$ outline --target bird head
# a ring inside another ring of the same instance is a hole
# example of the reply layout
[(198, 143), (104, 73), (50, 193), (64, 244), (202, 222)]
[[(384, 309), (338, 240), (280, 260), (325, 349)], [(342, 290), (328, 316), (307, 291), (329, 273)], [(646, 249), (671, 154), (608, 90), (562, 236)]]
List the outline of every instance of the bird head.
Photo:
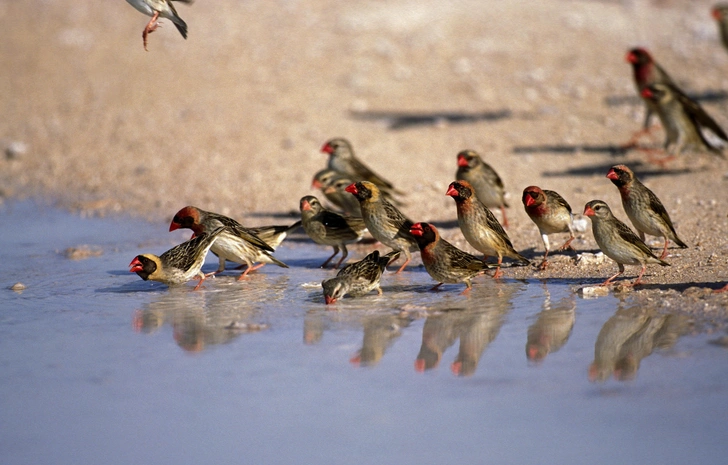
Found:
[(144, 281), (148, 280), (150, 275), (154, 273), (157, 269), (157, 261), (156, 257), (150, 254), (137, 255), (129, 264), (130, 270), (128, 271), (137, 273)]
[(335, 138), (326, 142), (321, 148), (321, 152), (332, 155), (347, 157), (351, 156), (353, 153), (351, 145), (347, 139), (341, 138)]
[(473, 168), (477, 162), (478, 155), (475, 151), (471, 150), (464, 150), (459, 152), (457, 156), (457, 164), (460, 169), (466, 169)]
[(525, 207), (540, 206), (545, 200), (545, 194), (539, 187), (535, 186), (530, 186), (524, 189), (522, 197), (522, 201)]
[(300, 204), (299, 204), (301, 212), (309, 212), (316, 213), (320, 208), (320, 202), (316, 197), (312, 196), (305, 196), (300, 199)]
[(427, 245), (437, 241), (439, 237), (439, 234), (436, 228), (432, 225), (428, 223), (414, 223), (410, 228), (410, 232), (415, 238), (418, 244), (421, 248), (427, 246)]
[(344, 280), (338, 277), (334, 277), (323, 281), (322, 285), (326, 306), (334, 303), (345, 295), (348, 290), (348, 286), (346, 285)]
[(617, 187), (621, 187), (630, 184), (633, 180), (634, 176), (632, 171), (625, 165), (614, 165), (607, 174), (606, 177), (612, 181)]
[(653, 61), (651, 56), (647, 50), (643, 48), (634, 48), (628, 52), (625, 58), (627, 62), (631, 63), (633, 65), (637, 66), (650, 64)]
[(711, 10), (711, 14), (714, 19), (718, 21), (722, 21), (723, 17), (723, 12), (721, 8), (716, 6)]
[(455, 181), (450, 184), (448, 190), (446, 191), (446, 195), (453, 197), (456, 202), (461, 202), (466, 200), (470, 198), (473, 194), (473, 189), (471, 184), (466, 181), (461, 180), (459, 181)]
[(201, 211), (197, 208), (193, 206), (186, 206), (177, 212), (173, 218), (169, 228), (169, 232), (182, 228), (191, 229), (197, 234), (203, 232), (204, 228), (201, 223)]
[(585, 204), (584, 215), (594, 218), (604, 218), (608, 217), (611, 213), (611, 211), (606, 203), (600, 200), (593, 200)]
[(376, 200), (379, 196), (379, 190), (377, 186), (370, 182), (366, 181), (358, 181), (360, 182), (353, 183), (346, 187), (345, 191), (350, 193), (354, 195), (357, 199), (361, 201), (368, 200)]

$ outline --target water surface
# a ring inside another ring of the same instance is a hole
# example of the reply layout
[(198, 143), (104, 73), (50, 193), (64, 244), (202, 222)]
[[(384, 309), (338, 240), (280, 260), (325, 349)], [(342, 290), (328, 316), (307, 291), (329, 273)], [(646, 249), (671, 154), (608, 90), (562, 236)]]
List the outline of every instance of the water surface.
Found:
[[(383, 278), (384, 295), (344, 300), (326, 307), (317, 283), (334, 272), (315, 268), (331, 251), (295, 239), (275, 254), (291, 266), (290, 270), (268, 265), (245, 281), (236, 281), (234, 271), (207, 281), (197, 293), (190, 285), (172, 289), (158, 283), (143, 282), (126, 266), (138, 252), (160, 253), (188, 236), (166, 232), (167, 226), (124, 219), (87, 219), (29, 202), (15, 202), (0, 207), (1, 308), (0, 313), (0, 462), (9, 464), (248, 463), (262, 464), (543, 463), (724, 463), (728, 454), (728, 352), (708, 343), (705, 335), (691, 335), (690, 322), (685, 316), (664, 314), (611, 296), (592, 300), (576, 298), (571, 283), (477, 279), (470, 297), (460, 295), (461, 286), (445, 285), (440, 292), (429, 292), (432, 281), (422, 268)], [(84, 244), (96, 247), (103, 254), (83, 260), (68, 260), (63, 251)], [(20, 293), (7, 289), (18, 280), (28, 287)], [(204, 270), (215, 270), (217, 261), (210, 256)], [(353, 250), (361, 257), (368, 249)]]

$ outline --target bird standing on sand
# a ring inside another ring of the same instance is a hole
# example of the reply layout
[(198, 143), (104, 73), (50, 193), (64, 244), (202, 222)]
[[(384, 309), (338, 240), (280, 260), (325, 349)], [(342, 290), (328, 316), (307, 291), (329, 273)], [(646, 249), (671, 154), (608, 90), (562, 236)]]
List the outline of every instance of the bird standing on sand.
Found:
[(505, 193), (504, 184), (501, 178), (491, 166), (484, 162), (480, 156), (474, 150), (464, 150), (457, 154), (457, 160), (458, 168), (455, 175), (456, 180), (463, 180), (468, 182), (472, 187), (478, 199), (488, 208), (499, 208), (503, 218), (503, 227), (508, 227), (508, 223), (505, 209), (508, 205), (505, 200)]
[[(144, 49), (147, 50), (147, 35), (155, 31), (160, 25), (158, 22), (159, 17), (171, 20), (185, 40), (187, 37), (187, 25), (178, 15), (171, 0), (127, 0), (127, 2), (140, 12), (152, 17), (142, 33)], [(191, 4), (194, 0), (174, 0), (182, 3)]]
[(543, 190), (536, 186), (530, 186), (524, 189), (522, 199), (526, 213), (537, 226), (541, 235), (545, 250), (545, 254), (542, 262), (539, 266), (541, 270), (547, 269), (548, 263), (547, 258), (550, 248), (548, 237), (549, 234), (569, 232), (570, 237), (558, 250), (571, 249), (570, 244), (575, 238), (573, 230), (573, 217), (570, 205), (557, 192), (549, 190)]
[(329, 155), (328, 168), (339, 172), (349, 176), (354, 181), (368, 181), (374, 183), (386, 197), (392, 198), (395, 195), (403, 195), (404, 193), (394, 188), (393, 184), (374, 172), (355, 156), (353, 148), (351, 144), (347, 139), (341, 138), (335, 138), (326, 142), (320, 150)]
[(715, 5), (711, 11), (713, 18), (717, 21), (722, 42), (724, 47), (728, 50), (728, 4), (724, 3), (720, 3)]
[(644, 97), (641, 92), (647, 87), (654, 84), (676, 85), (664, 69), (655, 61), (647, 50), (643, 48), (634, 48), (627, 53), (626, 57), (626, 61), (632, 65), (633, 71), (633, 77), (638, 95), (642, 98), (645, 104), (645, 117), (642, 130), (635, 135), (632, 140), (635, 142), (638, 136), (648, 131), (652, 115), (657, 114), (657, 105)]
[(615, 217), (606, 203), (600, 200), (592, 200), (585, 205), (584, 215), (590, 217), (592, 221), (592, 232), (597, 243), (602, 252), (618, 264), (619, 272), (609, 278), (600, 285), (604, 286), (609, 285), (613, 279), (625, 272), (624, 265), (641, 265), (642, 269), (637, 279), (630, 285), (635, 286), (642, 283), (641, 279), (646, 269), (646, 264), (659, 264), (663, 266), (669, 266), (670, 264), (656, 257), (643, 241), (625, 224)]
[(681, 248), (689, 247), (678, 237), (672, 222), (667, 211), (659, 199), (652, 191), (639, 181), (631, 170), (626, 165), (616, 165), (611, 168), (606, 177), (618, 188), (621, 198), (623, 207), (628, 217), (637, 231), (641, 240), (645, 241), (645, 234), (661, 237), (665, 240), (662, 254), (659, 258), (663, 259), (667, 257), (668, 240), (672, 240)]
[(725, 158), (720, 147), (713, 145), (703, 134), (702, 130), (707, 129), (723, 141), (728, 142), (728, 136), (724, 131), (706, 111), (696, 102), (683, 93), (680, 89), (672, 85), (658, 84), (653, 84), (644, 88), (641, 93), (642, 97), (653, 104), (666, 133), (665, 150), (673, 156), (678, 155), (684, 150), (700, 152), (709, 152)]
[(450, 184), (446, 194), (454, 199), (457, 207), (458, 223), (465, 238), (472, 247), (484, 254), (484, 259), (488, 256), (498, 256), (497, 270), (493, 277), (498, 279), (502, 274), (500, 267), (504, 256), (528, 264), (529, 260), (518, 253), (514, 248), (507, 234), (490, 210), (480, 201), (471, 185), (466, 181), (460, 180)]
[(201, 269), (208, 251), (225, 228), (220, 227), (210, 232), (198, 235), (191, 239), (170, 249), (159, 256), (152, 254), (144, 254), (136, 256), (130, 263), (130, 272), (135, 272), (144, 280), (158, 281), (168, 285), (174, 285), (184, 283), (197, 276), (199, 280), (194, 290), (198, 290), (206, 276)]
[(405, 254), (406, 260), (396, 273), (400, 273), (411, 260), (411, 251), (418, 250), (417, 242), (409, 230), (413, 222), (404, 216), (398, 209), (382, 196), (378, 187), (371, 182), (361, 181), (349, 185), (345, 190), (355, 196), (359, 202), (364, 222), (371, 235), (381, 243)]
[(361, 212), (359, 202), (355, 198), (345, 191), (346, 187), (354, 182), (348, 175), (326, 168), (316, 173), (313, 178), (311, 187), (319, 189), (330, 203), (339, 208), (345, 213), (351, 216), (361, 217)]
[(345, 244), (359, 241), (363, 237), (366, 227), (362, 219), (354, 217), (345, 217), (324, 208), (315, 196), (306, 196), (300, 199), (300, 209), (303, 227), (307, 235), (316, 243), (322, 245), (331, 245), (335, 251), (320, 267), (325, 268), (328, 264), (341, 250), (342, 256), (335, 266), (337, 269), (349, 254)]
[(336, 277), (324, 280), (322, 284), (326, 304), (331, 304), (348, 294), (354, 297), (362, 296), (375, 289), (381, 295), (382, 291), (379, 285), (382, 274), (390, 262), (395, 260), (400, 256), (400, 251), (392, 251), (382, 257), (377, 249), (369, 254), (363, 259), (357, 262), (347, 265), (338, 272)]
[(467, 287), (463, 293), (467, 294), (472, 287), (471, 278), (483, 272), (491, 266), (473, 255), (459, 249), (440, 237), (439, 233), (433, 225), (426, 223), (416, 223), (409, 230), (416, 239), (426, 271), (438, 284), (431, 289), (434, 290), (444, 283), (465, 283)]
[[(271, 241), (275, 244), (271, 245), (257, 235), (255, 231), (245, 227), (232, 218), (219, 214), (203, 210), (193, 206), (186, 206), (176, 213), (169, 227), (169, 231), (184, 228), (191, 229), (195, 235), (211, 231), (224, 225), (226, 229), (212, 246), (211, 250), (219, 259), (219, 266), (215, 274), (225, 271), (225, 262), (229, 261), (247, 266), (244, 272), (239, 276), (238, 280), (244, 279), (250, 272), (258, 269), (268, 263), (276, 264), (281, 267), (288, 268), (288, 266), (271, 255), (277, 245), (275, 242), (283, 239), (273, 233), (269, 232)], [(258, 261), (259, 265), (253, 265)]]

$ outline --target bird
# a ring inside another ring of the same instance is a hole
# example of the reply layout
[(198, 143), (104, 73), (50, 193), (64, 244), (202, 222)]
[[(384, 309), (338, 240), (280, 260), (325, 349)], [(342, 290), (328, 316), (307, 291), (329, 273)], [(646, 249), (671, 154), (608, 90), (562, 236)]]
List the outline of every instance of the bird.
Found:
[(677, 87), (667, 84), (652, 84), (642, 89), (642, 96), (647, 100), (652, 102), (666, 132), (665, 151), (674, 156), (680, 154), (684, 150), (702, 152), (707, 151), (725, 158), (721, 148), (708, 141), (701, 130), (707, 129), (723, 141), (728, 142), (728, 135), (700, 105), (685, 94)]
[[(127, 2), (140, 12), (152, 18), (142, 32), (144, 50), (148, 52), (147, 45), (147, 38), (148, 34), (156, 30), (160, 25), (158, 22), (159, 17), (171, 20), (185, 40), (187, 37), (187, 24), (179, 16), (171, 0), (127, 0)], [(173, 0), (182, 3), (191, 4), (194, 0)]]
[(656, 84), (670, 85), (676, 86), (672, 79), (664, 69), (657, 63), (646, 49), (642, 48), (633, 48), (626, 54), (626, 61), (632, 65), (633, 71), (633, 77), (638, 95), (642, 98), (645, 103), (645, 108), (646, 112), (642, 130), (635, 134), (632, 139), (631, 144), (634, 145), (638, 137), (648, 131), (652, 115), (657, 114), (657, 107), (655, 103), (647, 99), (642, 96), (643, 89), (651, 85)]
[(411, 260), (411, 252), (418, 250), (417, 241), (410, 231), (413, 222), (406, 217), (395, 206), (382, 196), (380, 189), (370, 181), (359, 181), (348, 186), (345, 190), (355, 196), (360, 204), (363, 220), (369, 232), (376, 240), (393, 249), (404, 253), (406, 259), (396, 273), (400, 273)]
[(321, 190), (327, 200), (336, 207), (340, 209), (347, 215), (361, 217), (361, 212), (359, 202), (344, 190), (347, 186), (354, 182), (348, 175), (326, 168), (316, 173), (313, 179), (311, 187), (316, 188)]
[(144, 280), (158, 281), (168, 285), (182, 284), (198, 276), (199, 281), (193, 290), (199, 289), (206, 276), (201, 270), (208, 252), (217, 239), (227, 228), (221, 226), (209, 232), (197, 235), (191, 239), (170, 249), (159, 256), (152, 254), (145, 254), (137, 255), (129, 264), (130, 272), (135, 272)]
[(498, 256), (496, 273), (493, 278), (499, 278), (503, 274), (500, 269), (503, 257), (507, 257), (528, 264), (529, 260), (518, 253), (514, 248), (507, 234), (490, 210), (480, 201), (471, 184), (463, 180), (452, 182), (445, 194), (454, 198), (456, 204), (458, 219), (458, 223), (463, 234), (468, 243), (477, 250), (484, 254), (484, 260), (488, 256)]
[(584, 215), (591, 218), (593, 235), (601, 251), (618, 264), (619, 272), (604, 281), (600, 286), (606, 286), (625, 271), (624, 265), (642, 265), (641, 273), (634, 282), (627, 285), (634, 286), (642, 283), (641, 279), (646, 269), (646, 264), (658, 264), (662, 266), (670, 266), (670, 264), (655, 256), (646, 244), (625, 224), (615, 217), (607, 204), (600, 200), (592, 200), (585, 205)]
[(346, 217), (324, 208), (315, 196), (305, 196), (300, 199), (300, 209), (303, 227), (307, 235), (316, 243), (322, 245), (331, 245), (335, 251), (320, 267), (325, 268), (341, 249), (342, 255), (334, 268), (338, 268), (348, 255), (346, 244), (360, 241), (366, 231), (366, 227), (362, 218)]
[(208, 232), (220, 226), (226, 226), (227, 228), (211, 248), (211, 252), (219, 258), (219, 268), (211, 274), (216, 274), (225, 270), (225, 262), (229, 261), (247, 266), (238, 278), (238, 280), (244, 279), (250, 272), (258, 269), (268, 263), (272, 263), (287, 269), (287, 265), (271, 255), (274, 250), (274, 246), (270, 245), (256, 234), (254, 230), (244, 227), (237, 221), (224, 215), (203, 210), (193, 206), (186, 206), (177, 212), (170, 223), (169, 232), (182, 228), (191, 229), (194, 236), (204, 232)]
[(471, 278), (482, 273), (491, 266), (480, 259), (459, 249), (440, 237), (438, 230), (432, 225), (428, 223), (416, 223), (411, 226), (410, 231), (415, 238), (421, 253), (422, 260), (426, 270), (434, 280), (438, 282), (431, 290), (435, 290), (444, 283), (465, 283), (466, 288), (462, 293), (467, 294), (472, 287)]
[(404, 193), (396, 189), (393, 184), (374, 172), (363, 163), (360, 159), (356, 157), (351, 143), (346, 138), (334, 138), (329, 140), (322, 146), (321, 151), (329, 155), (328, 168), (344, 174), (348, 176), (354, 181), (368, 181), (374, 183), (386, 197), (392, 197), (395, 195), (404, 195)]
[(331, 304), (348, 294), (354, 297), (362, 296), (375, 289), (381, 295), (382, 291), (379, 285), (382, 274), (390, 262), (395, 260), (400, 256), (400, 251), (392, 251), (387, 254), (382, 256), (378, 250), (374, 250), (363, 259), (357, 262), (347, 265), (339, 271), (335, 277), (323, 281), (322, 284), (326, 305)]
[(504, 184), (500, 177), (492, 167), (483, 161), (479, 154), (472, 150), (463, 150), (457, 154), (457, 163), (458, 167), (455, 177), (459, 182), (461, 180), (469, 182), (478, 198), (487, 208), (499, 208), (503, 218), (503, 226), (508, 228), (508, 223), (505, 208), (508, 207), (504, 197), (505, 193)]
[(728, 4), (724, 3), (721, 3), (714, 6), (711, 11), (713, 18), (717, 21), (721, 38), (722, 43), (724, 47), (728, 50)]
[(640, 239), (644, 242), (646, 234), (664, 238), (664, 247), (660, 259), (666, 259), (667, 255), (668, 240), (672, 240), (681, 248), (688, 247), (678, 236), (667, 211), (659, 199), (652, 191), (639, 181), (630, 168), (624, 165), (614, 165), (606, 175), (619, 190), (623, 207), (632, 224), (638, 232)]
[(556, 192), (551, 190), (543, 190), (536, 186), (528, 186), (523, 190), (522, 200), (525, 210), (529, 217), (537, 226), (541, 235), (545, 250), (544, 258), (539, 267), (542, 271), (548, 267), (547, 257), (550, 250), (548, 235), (551, 234), (569, 232), (569, 238), (558, 250), (573, 249), (570, 245), (574, 238), (572, 209), (566, 200)]
[(267, 245), (275, 250), (290, 233), (302, 226), (302, 222), (299, 220), (290, 225), (275, 225), (256, 227), (247, 228), (249, 232), (253, 233), (266, 243)]

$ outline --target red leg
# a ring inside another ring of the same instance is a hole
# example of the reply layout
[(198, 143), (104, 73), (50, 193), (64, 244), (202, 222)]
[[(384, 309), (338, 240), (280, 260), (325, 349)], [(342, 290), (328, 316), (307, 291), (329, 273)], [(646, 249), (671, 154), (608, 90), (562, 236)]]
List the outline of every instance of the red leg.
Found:
[(499, 278), (503, 274), (501, 270), (502, 258), (502, 256), (499, 256), (497, 264), (499, 266), (497, 266), (495, 274), (493, 276), (494, 280), (495, 279)]
[(570, 250), (574, 250), (573, 247), (570, 246), (571, 242), (575, 239), (575, 236), (571, 235), (569, 239), (558, 249), (559, 251)]
[(159, 12), (155, 11), (151, 19), (144, 29), (143, 34), (143, 43), (145, 51), (148, 51), (147, 46), (147, 38), (148, 34), (154, 31), (158, 26), (157, 21), (159, 17)]
[(333, 246), (334, 250), (334, 253), (319, 267), (321, 268), (325, 268), (328, 264), (339, 252), (339, 247), (337, 246)]
[(437, 291), (438, 289), (443, 283), (439, 283), (437, 284), (430, 289), (430, 291)]
[(642, 265), (642, 269), (638, 277), (631, 285), (632, 286), (636, 286), (643, 283), (643, 282), (641, 279), (646, 269), (646, 265)]
[(608, 286), (613, 280), (624, 272), (624, 267), (620, 266), (620, 270), (614, 275), (609, 278), (604, 282), (599, 285), (601, 286)]
[(205, 279), (205, 275), (203, 274), (199, 279), (199, 280), (197, 284), (193, 290), (196, 291), (201, 287), (202, 283)]
[(716, 293), (719, 293), (728, 292), (728, 284), (727, 284), (722, 288), (718, 289), (712, 292)]
[(508, 228), (508, 222), (506, 214), (505, 208), (502, 204), (500, 207), (500, 209), (502, 214), (503, 220), (502, 226), (505, 228)]
[(661, 257), (660, 255), (660, 259), (665, 259), (668, 255), (667, 248), (668, 250), (668, 240), (666, 236), (663, 250)]
[(411, 259), (411, 257), (407, 257), (406, 261), (402, 264), (402, 265), (397, 271), (395, 274), (398, 274), (404, 270), (404, 269), (410, 261)]

